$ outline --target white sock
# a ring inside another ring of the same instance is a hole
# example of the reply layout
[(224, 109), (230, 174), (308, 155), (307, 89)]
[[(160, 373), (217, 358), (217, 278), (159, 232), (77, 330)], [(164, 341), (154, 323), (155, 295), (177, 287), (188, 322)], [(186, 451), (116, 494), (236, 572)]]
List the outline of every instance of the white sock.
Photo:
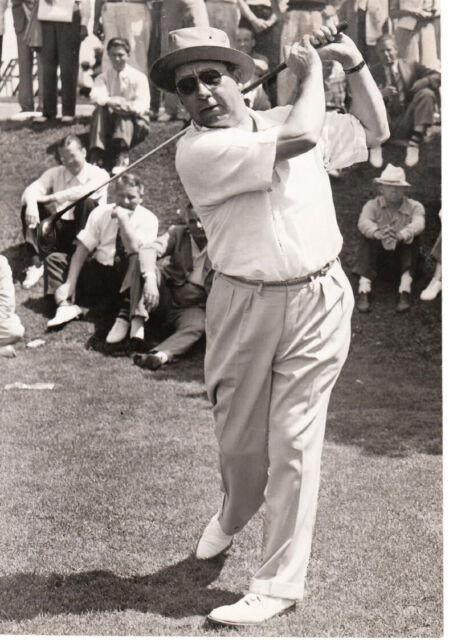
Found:
[(411, 292), (411, 288), (413, 280), (408, 270), (402, 274), (402, 275), (399, 287), (399, 293), (404, 292), (412, 293)]
[(130, 337), (142, 340), (144, 340), (145, 330), (144, 323), (144, 319), (140, 316), (136, 316), (132, 318), (131, 322)]
[(361, 276), (360, 277), (359, 284), (358, 293), (370, 293), (371, 291), (371, 280), (365, 277)]
[(168, 356), (165, 352), (161, 351), (158, 351), (154, 352), (154, 355), (159, 358), (162, 364), (164, 364), (168, 362)]

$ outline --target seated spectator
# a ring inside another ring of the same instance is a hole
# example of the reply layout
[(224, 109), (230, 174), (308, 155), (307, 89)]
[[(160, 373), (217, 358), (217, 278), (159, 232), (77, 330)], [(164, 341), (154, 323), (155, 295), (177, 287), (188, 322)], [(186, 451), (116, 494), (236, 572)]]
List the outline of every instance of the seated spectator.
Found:
[(158, 221), (154, 214), (142, 206), (143, 186), (140, 180), (132, 174), (125, 174), (116, 181), (115, 202), (107, 205), (103, 204), (94, 209), (88, 219), (86, 226), (77, 236), (77, 247), (72, 257), (62, 252), (52, 253), (45, 259), (46, 277), (46, 294), (53, 294), (57, 305), (56, 314), (47, 324), (49, 329), (66, 323), (81, 315), (82, 311), (75, 300), (86, 295), (103, 296), (120, 304), (120, 292), (129, 264), (129, 257), (139, 251), (140, 245), (150, 245), (157, 237)]
[(440, 0), (390, 0), (390, 12), (391, 18), (395, 19), (395, 33), (398, 46), (399, 56), (412, 63), (417, 62), (429, 68), (440, 69), (439, 52), (439, 34)]
[[(241, 51), (252, 57), (255, 63), (255, 71), (254, 75), (246, 84), (242, 86), (242, 89), (249, 85), (263, 75), (268, 72), (268, 61), (266, 57), (254, 52), (255, 40), (253, 33), (249, 29), (239, 28), (235, 35), (236, 48)], [(271, 105), (267, 95), (262, 85), (260, 85), (245, 95), (245, 103), (251, 108), (255, 110), (267, 110), (271, 108)]]
[[(411, 63), (399, 57), (394, 37), (389, 35), (385, 35), (378, 39), (377, 48), (380, 63), (371, 69), (372, 74), (380, 89), (385, 102), (389, 119), (391, 138), (396, 139), (403, 139), (407, 141), (405, 164), (410, 167), (416, 165), (419, 160), (419, 148), (427, 130), (434, 123), (434, 115), (438, 97), (438, 92), (441, 82), (441, 76), (439, 72), (424, 66), (416, 62)], [(370, 151), (370, 161), (373, 166), (379, 167), (383, 164), (381, 146)]]
[[(27, 290), (35, 285), (43, 275), (43, 266), (37, 242), (37, 227), (40, 221), (59, 210), (64, 208), (107, 181), (109, 177), (105, 170), (86, 162), (86, 150), (77, 136), (69, 135), (62, 142), (57, 150), (61, 165), (49, 168), (23, 191), (21, 217), (24, 237), (28, 254), (32, 264), (27, 270), (22, 286)], [(90, 211), (99, 204), (106, 204), (107, 188), (94, 192), (90, 197), (66, 212), (56, 224), (56, 233), (57, 243), (61, 251), (71, 252), (72, 244), (77, 234), (84, 226)]]
[(96, 76), (90, 95), (92, 101), (96, 106), (92, 116), (90, 128), (89, 158), (93, 163), (118, 170), (129, 165), (129, 149), (143, 140), (149, 131), (148, 117), (150, 104), (150, 94), (147, 76), (128, 64), (130, 48), (127, 40), (122, 38), (112, 38), (107, 45), (107, 53), (113, 67)]
[(361, 233), (358, 257), (353, 272), (360, 276), (357, 308), (362, 313), (371, 311), (371, 292), (372, 282), (377, 276), (379, 267), (391, 264), (392, 259), (400, 273), (399, 295), (396, 310), (402, 312), (409, 311), (411, 288), (418, 264), (420, 252), (420, 241), (419, 236), (425, 228), (425, 211), (423, 205), (405, 195), (406, 189), (411, 185), (406, 181), (404, 170), (389, 163), (379, 178), (374, 180), (379, 186), (380, 195), (365, 204), (359, 217), (358, 228)]
[[(207, 255), (207, 240), (201, 223), (190, 203), (185, 212), (185, 223), (173, 226), (147, 249), (142, 250), (142, 262), (145, 266), (146, 280), (151, 292), (145, 296), (150, 306), (162, 305), (168, 324), (175, 330), (168, 338), (158, 345), (147, 355), (136, 354), (133, 361), (141, 367), (154, 370), (184, 354), (203, 336), (205, 329), (205, 305), (212, 282), (212, 274), (211, 265)], [(169, 262), (161, 266), (159, 274), (159, 287), (157, 283), (156, 266), (156, 258), (161, 258), (169, 255)]]
[[(420, 299), (424, 301), (430, 301), (435, 299), (442, 290), (442, 264), (441, 241), (441, 231), (431, 251), (431, 256), (435, 261), (436, 263), (433, 277), (425, 289), (420, 293)], [(440, 215), (441, 217), (441, 210)]]
[(0, 255), (0, 356), (7, 357), (14, 357), (16, 354), (13, 345), (23, 337), (25, 331), (18, 316), (15, 314), (15, 293), (11, 269), (5, 256)]

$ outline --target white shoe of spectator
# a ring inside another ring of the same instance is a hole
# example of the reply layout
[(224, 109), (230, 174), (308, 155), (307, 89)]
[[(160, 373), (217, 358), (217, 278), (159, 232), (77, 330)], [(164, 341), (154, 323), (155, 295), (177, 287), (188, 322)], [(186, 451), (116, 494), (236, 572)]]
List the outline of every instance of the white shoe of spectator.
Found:
[(5, 345), (1, 347), (0, 348), (0, 357), (4, 357), (11, 358), (16, 357), (16, 352), (13, 346), (11, 345)]
[(61, 122), (66, 124), (70, 124), (74, 122), (75, 118), (74, 116), (68, 115), (63, 115), (61, 119)]
[(144, 318), (140, 316), (136, 316), (131, 319), (130, 336), (131, 339), (135, 338), (136, 339), (144, 340)]
[(373, 167), (380, 168), (382, 167), (383, 163), (383, 158), (382, 149), (379, 145), (378, 147), (374, 147), (369, 150), (369, 159), (370, 163)]
[(42, 278), (44, 273), (44, 268), (42, 264), (40, 267), (33, 265), (27, 269), (24, 281), (22, 283), (22, 287), (25, 289), (29, 289), (36, 285), (38, 281)]
[(126, 152), (120, 152), (117, 157), (115, 166), (113, 167), (112, 172), (111, 170), (112, 175), (117, 175), (115, 174), (120, 173), (129, 166), (130, 162), (128, 153)]
[(410, 144), (407, 146), (406, 153), (405, 162), (406, 166), (411, 167), (415, 166), (419, 161), (419, 146)]
[(234, 604), (216, 608), (209, 614), (208, 619), (213, 622), (216, 622), (227, 625), (241, 626), (261, 623), (295, 606), (296, 601), (294, 600), (252, 593), (248, 593), (244, 597)]
[(440, 279), (432, 278), (432, 279), (426, 288), (422, 291), (420, 295), (420, 299), (424, 301), (430, 301), (435, 299), (442, 290), (442, 282)]
[(72, 320), (73, 320), (82, 314), (82, 309), (78, 305), (74, 304), (61, 304), (57, 309), (54, 317), (47, 322), (47, 328), (51, 328), (67, 323)]
[(124, 318), (118, 317), (115, 321), (106, 338), (106, 343), (110, 344), (114, 344), (122, 341), (127, 337), (130, 326), (130, 322)]
[(32, 120), (33, 123), (39, 124), (43, 124), (49, 121), (51, 119), (46, 116), (42, 115), (35, 117)]

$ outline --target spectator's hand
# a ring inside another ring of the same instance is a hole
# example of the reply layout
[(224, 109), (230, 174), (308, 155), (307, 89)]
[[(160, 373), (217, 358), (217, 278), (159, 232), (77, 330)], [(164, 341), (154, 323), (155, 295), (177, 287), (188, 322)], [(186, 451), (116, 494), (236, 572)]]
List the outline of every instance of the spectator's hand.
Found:
[(396, 238), (399, 242), (403, 242), (408, 243), (412, 242), (414, 236), (412, 231), (404, 228), (405, 229), (399, 230), (396, 234)]
[(420, 90), (428, 87), (429, 85), (429, 78), (425, 77), (415, 81), (410, 88), (410, 93), (415, 93)]
[(117, 219), (119, 222), (124, 219), (128, 219), (130, 214), (130, 210), (120, 206), (115, 206), (111, 213), (111, 218), (113, 219)]
[(88, 35), (88, 30), (86, 25), (81, 25), (80, 28), (80, 40), (83, 41)]
[(108, 98), (107, 103), (106, 103), (112, 110), (117, 111), (122, 111), (126, 106), (126, 100), (124, 97), (120, 96), (115, 96)]
[(158, 290), (156, 274), (152, 273), (146, 275), (144, 281), (143, 292), (144, 304), (148, 312), (149, 311), (157, 307), (159, 303), (159, 290)]
[(59, 286), (56, 290), (54, 294), (55, 299), (57, 306), (64, 302), (71, 298), (73, 294), (73, 288), (69, 282), (65, 282)]
[(381, 94), (384, 99), (389, 99), (397, 96), (398, 94), (397, 88), (393, 86), (389, 86), (385, 87), (380, 90)]
[(266, 30), (271, 25), (267, 23), (268, 21), (262, 19), (257, 17), (258, 16), (254, 16), (251, 20), (251, 26), (252, 26), (255, 33), (260, 33)]
[(30, 210), (28, 206), (25, 212), (25, 222), (27, 226), (28, 227), (32, 229), (36, 228), (38, 225), (40, 220), (39, 215), (38, 209), (34, 210)]

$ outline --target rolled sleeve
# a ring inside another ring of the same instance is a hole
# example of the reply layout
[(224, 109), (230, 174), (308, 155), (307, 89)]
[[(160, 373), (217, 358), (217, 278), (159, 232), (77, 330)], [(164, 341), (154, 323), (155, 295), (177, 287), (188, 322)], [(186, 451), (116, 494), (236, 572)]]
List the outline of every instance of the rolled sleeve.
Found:
[(425, 210), (423, 205), (419, 202), (415, 201), (413, 204), (412, 219), (410, 223), (408, 224), (401, 230), (404, 235), (404, 239), (405, 243), (409, 244), (413, 241), (414, 237), (420, 234), (424, 231), (425, 227)]
[(276, 152), (276, 145), (279, 128), (273, 127), (262, 131), (248, 132), (237, 129), (224, 129), (193, 134), (181, 140), (177, 147), (176, 166), (184, 187), (191, 200), (195, 205), (204, 207), (217, 205), (235, 196), (245, 193), (270, 189), (272, 183)]
[(327, 112), (320, 142), (322, 146), (323, 155), (323, 159), (326, 170), (340, 169), (359, 162), (365, 162), (368, 158), (368, 153), (365, 130), (357, 118), (349, 114), (339, 114), (335, 112)]
[(101, 73), (94, 81), (90, 96), (92, 102), (99, 106), (104, 106), (109, 98), (109, 92), (107, 87), (106, 80)]
[(358, 228), (361, 233), (366, 237), (372, 239), (375, 233), (379, 228), (378, 223), (376, 219), (376, 208), (372, 201), (368, 201), (364, 206), (360, 215), (358, 223)]
[(102, 211), (102, 207), (96, 207), (91, 213), (87, 220), (86, 226), (77, 234), (77, 238), (88, 250), (91, 254), (99, 244), (101, 236), (101, 231), (99, 223), (99, 217)]

